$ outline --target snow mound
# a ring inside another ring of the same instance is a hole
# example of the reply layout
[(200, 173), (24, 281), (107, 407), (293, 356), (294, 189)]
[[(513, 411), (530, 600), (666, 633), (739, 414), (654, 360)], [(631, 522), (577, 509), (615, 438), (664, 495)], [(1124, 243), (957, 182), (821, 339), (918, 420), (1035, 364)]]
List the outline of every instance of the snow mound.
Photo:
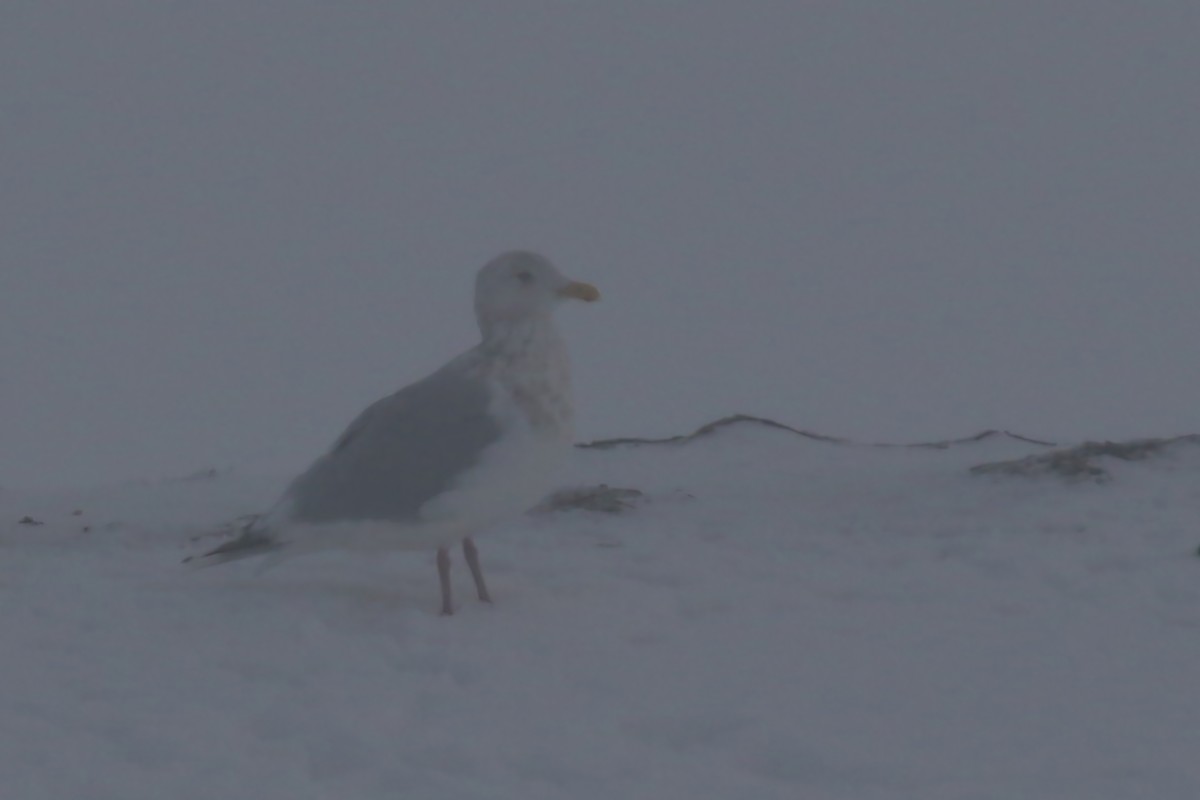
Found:
[(1042, 446), (999, 434), (962, 447), (850, 447), (753, 423), (735, 423), (695, 447), (581, 447), (571, 458), (564, 511), (530, 515), (479, 539), (496, 605), (466, 602), (452, 619), (438, 617), (433, 558), (403, 553), (369, 560), (333, 553), (288, 562), (259, 577), (253, 564), (192, 571), (178, 564), (228, 522), (266, 507), (287, 478), (215, 473), (196, 479), (44, 493), (0, 492), (0, 686), (0, 798), (144, 798), (292, 800), (413, 797), (491, 800), (553, 798), (948, 800), (1019, 797), (1025, 800), (1191, 800), (1200, 795), (1194, 745), (1200, 698), (1194, 690), (1200, 627), (1200, 562), (1193, 555), (1200, 533), (1200, 462), (1181, 457), (1172, 469), (1140, 469), (1108, 484), (978, 480), (968, 467), (1042, 454)]

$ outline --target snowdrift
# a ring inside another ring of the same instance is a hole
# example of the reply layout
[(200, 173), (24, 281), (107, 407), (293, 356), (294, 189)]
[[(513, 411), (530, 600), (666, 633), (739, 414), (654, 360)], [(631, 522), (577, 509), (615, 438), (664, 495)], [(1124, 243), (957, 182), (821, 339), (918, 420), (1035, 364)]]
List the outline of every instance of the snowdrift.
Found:
[[(400, 554), (369, 561), (333, 553), (292, 560), (259, 577), (251, 563), (193, 573), (178, 562), (225, 533), (231, 521), (264, 508), (288, 477), (205, 471), (187, 479), (55, 492), (0, 492), (0, 686), (0, 796), (8, 798), (488, 798), (833, 798), (1189, 800), (1200, 796), (1195, 740), (1200, 698), (1194, 687), (1200, 656), (1200, 449), (1192, 438), (1141, 449), (1137, 460), (1099, 447), (1068, 457), (1048, 444), (1005, 433), (906, 447), (855, 445), (752, 418), (733, 418), (653, 446), (639, 439), (591, 443), (576, 450), (562, 489), (532, 513), (479, 541), (497, 603), (489, 608), (465, 599), (455, 618), (439, 618), (431, 556)], [(1046, 464), (1088, 464), (1067, 474)]]

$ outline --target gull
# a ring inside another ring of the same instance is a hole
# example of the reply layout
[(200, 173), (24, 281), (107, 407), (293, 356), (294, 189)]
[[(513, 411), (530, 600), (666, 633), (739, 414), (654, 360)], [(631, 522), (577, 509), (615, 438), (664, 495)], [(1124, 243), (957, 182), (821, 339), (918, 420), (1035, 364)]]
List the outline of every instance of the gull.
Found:
[(443, 615), (454, 612), (450, 578), (451, 548), (460, 544), (480, 601), (491, 603), (473, 536), (496, 523), (523, 513), (548, 493), (573, 441), (573, 416), (567, 351), (552, 318), (555, 307), (565, 298), (593, 302), (600, 294), (591, 284), (568, 280), (546, 257), (527, 251), (510, 251), (490, 260), (476, 274), (474, 303), (482, 341), (431, 374), (368, 406), (309, 468), (293, 480), (276, 504), (234, 539), (195, 559), (205, 565), (270, 554), (273, 560), (296, 553), (335, 549), (375, 551), (435, 549)]

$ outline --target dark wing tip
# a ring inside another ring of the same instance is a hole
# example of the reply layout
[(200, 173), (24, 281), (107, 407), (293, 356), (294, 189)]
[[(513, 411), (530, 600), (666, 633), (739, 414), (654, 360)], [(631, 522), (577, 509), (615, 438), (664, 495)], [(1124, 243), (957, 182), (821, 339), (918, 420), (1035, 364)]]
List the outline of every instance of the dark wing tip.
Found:
[(281, 543), (264, 533), (247, 531), (236, 538), (223, 543), (217, 547), (203, 554), (190, 556), (184, 559), (182, 563), (195, 563), (201, 565), (216, 565), (243, 558), (260, 555), (282, 547)]

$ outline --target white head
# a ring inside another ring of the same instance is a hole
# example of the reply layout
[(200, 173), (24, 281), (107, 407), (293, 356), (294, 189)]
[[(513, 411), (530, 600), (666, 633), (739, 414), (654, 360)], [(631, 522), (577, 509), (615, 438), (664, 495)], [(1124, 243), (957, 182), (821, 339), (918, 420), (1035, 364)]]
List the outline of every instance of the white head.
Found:
[(485, 339), (497, 327), (539, 317), (548, 317), (558, 303), (565, 299), (576, 299), (591, 303), (599, 298), (598, 290), (589, 284), (573, 281), (565, 277), (544, 257), (528, 251), (512, 251), (496, 257), (481, 268), (476, 278), (475, 295), (476, 316)]

